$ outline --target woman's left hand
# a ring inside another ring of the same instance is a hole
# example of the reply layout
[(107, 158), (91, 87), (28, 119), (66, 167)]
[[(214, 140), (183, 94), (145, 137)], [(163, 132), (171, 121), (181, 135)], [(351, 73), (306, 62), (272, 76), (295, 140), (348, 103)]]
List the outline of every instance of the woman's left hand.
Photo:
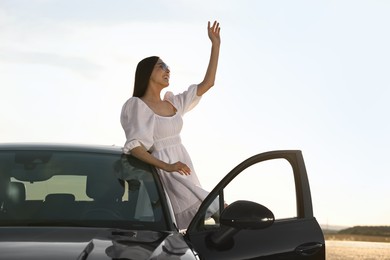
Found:
[(213, 45), (214, 44), (220, 45), (221, 40), (220, 39), (220, 30), (219, 23), (216, 21), (215, 20), (211, 28), (210, 26), (210, 20), (208, 23), (208, 35)]

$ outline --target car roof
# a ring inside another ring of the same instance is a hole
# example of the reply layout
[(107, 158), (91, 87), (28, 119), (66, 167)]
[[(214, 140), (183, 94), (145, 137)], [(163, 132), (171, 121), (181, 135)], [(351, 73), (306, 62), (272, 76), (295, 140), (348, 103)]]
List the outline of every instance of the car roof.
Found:
[(0, 143), (0, 151), (21, 150), (41, 150), (64, 151), (72, 151), (83, 152), (106, 153), (119, 154), (123, 153), (122, 147), (113, 145), (102, 145), (86, 144), (64, 143), (32, 143), (24, 142), (26, 143), (19, 142), (21, 143)]

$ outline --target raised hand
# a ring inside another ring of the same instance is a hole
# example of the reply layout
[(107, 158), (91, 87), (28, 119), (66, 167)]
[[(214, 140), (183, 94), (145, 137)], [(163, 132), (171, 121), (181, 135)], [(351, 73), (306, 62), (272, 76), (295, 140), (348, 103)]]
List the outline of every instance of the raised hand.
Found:
[(216, 20), (210, 28), (210, 20), (208, 23), (208, 35), (212, 43), (212, 44), (216, 44), (219, 45), (221, 41), (220, 38), (220, 29), (219, 24)]

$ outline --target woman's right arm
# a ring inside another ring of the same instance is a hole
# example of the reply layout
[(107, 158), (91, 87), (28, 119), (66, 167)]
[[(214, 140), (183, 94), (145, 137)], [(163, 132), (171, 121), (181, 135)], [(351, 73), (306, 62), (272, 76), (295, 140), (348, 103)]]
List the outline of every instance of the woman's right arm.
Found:
[(152, 155), (142, 146), (137, 146), (130, 151), (131, 155), (155, 167), (163, 170), (169, 172), (177, 172), (181, 174), (182, 175), (190, 175), (191, 171), (189, 167), (185, 164), (181, 162), (180, 161), (172, 164), (167, 163), (162, 161), (158, 159)]

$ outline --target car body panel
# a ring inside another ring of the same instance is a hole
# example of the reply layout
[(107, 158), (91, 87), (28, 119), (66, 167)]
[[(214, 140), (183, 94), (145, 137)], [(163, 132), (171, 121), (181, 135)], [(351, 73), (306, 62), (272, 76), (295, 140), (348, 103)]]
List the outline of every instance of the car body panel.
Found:
[(0, 248), (0, 259), (16, 260), (23, 259), (121, 259), (163, 259), (167, 258), (186, 259), (194, 259), (192, 251), (188, 247), (181, 234), (172, 232), (140, 231), (135, 231), (115, 229), (92, 228), (48, 227), (32, 227), (28, 229), (15, 227), (7, 227), (1, 229)]

